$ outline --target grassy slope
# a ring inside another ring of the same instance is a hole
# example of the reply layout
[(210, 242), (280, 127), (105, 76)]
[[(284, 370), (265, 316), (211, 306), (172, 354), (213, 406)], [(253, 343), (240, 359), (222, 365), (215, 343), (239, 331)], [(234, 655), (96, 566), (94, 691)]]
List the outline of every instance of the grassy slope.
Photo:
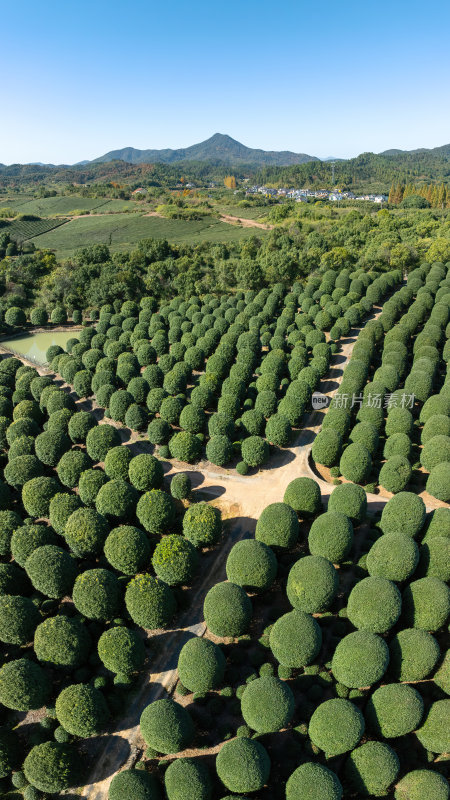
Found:
[[(49, 232), (36, 237), (32, 240), (37, 247), (55, 250), (58, 257), (62, 258), (70, 256), (78, 248), (94, 244), (105, 243), (114, 251), (132, 249), (140, 239), (152, 237), (165, 238), (172, 242), (194, 244), (200, 241), (211, 241), (220, 242), (235, 241), (255, 234), (255, 230), (231, 225), (208, 219), (200, 221), (169, 220), (156, 217), (149, 217), (132, 214), (117, 214), (113, 216), (83, 217), (69, 222)], [(265, 232), (258, 231), (258, 235)]]

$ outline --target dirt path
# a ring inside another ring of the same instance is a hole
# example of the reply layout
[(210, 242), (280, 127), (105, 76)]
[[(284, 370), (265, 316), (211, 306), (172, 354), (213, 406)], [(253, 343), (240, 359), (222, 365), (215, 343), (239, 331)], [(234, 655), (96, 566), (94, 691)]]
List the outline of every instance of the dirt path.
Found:
[[(252, 227), (265, 230), (272, 230), (275, 226), (268, 224), (259, 222), (255, 220), (243, 218), (227, 214), (220, 214), (217, 220), (228, 224), (239, 225), (243, 227)], [(156, 217), (165, 218), (163, 215), (155, 211), (152, 211), (142, 215), (148, 217)], [(214, 221), (215, 217), (211, 217), (212, 221)]]
[[(287, 486), (294, 478), (302, 476), (312, 477), (319, 483), (325, 507), (334, 487), (313, 471), (310, 462), (310, 453), (313, 440), (323, 422), (323, 412), (312, 410), (303, 421), (303, 426), (292, 446), (278, 452), (271, 460), (269, 466), (253, 476), (242, 476), (209, 465), (191, 466), (173, 461), (166, 475), (171, 476), (177, 472), (189, 472), (194, 490), (202, 493), (221, 509), (227, 531), (219, 547), (203, 556), (203, 579), (195, 584), (191, 591), (189, 607), (176, 620), (177, 628), (147, 635), (158, 642), (158, 652), (136, 693), (131, 700), (126, 713), (117, 723), (115, 730), (99, 738), (95, 748), (96, 754), (88, 782), (78, 794), (90, 800), (107, 800), (110, 781), (116, 772), (135, 763), (143, 749), (139, 726), (140, 713), (147, 704), (174, 691), (177, 678), (176, 666), (179, 652), (188, 637), (204, 635), (206, 628), (203, 618), (203, 604), (206, 593), (216, 582), (225, 579), (225, 564), (228, 553), (235, 542), (253, 533), (258, 518), (264, 508), (271, 503), (281, 501)], [(319, 390), (331, 398), (337, 391), (360, 329), (356, 328), (343, 340), (340, 352), (332, 357), (327, 378), (321, 381)], [(118, 424), (123, 442), (138, 452), (149, 448), (141, 437)], [(389, 498), (378, 495), (368, 494), (371, 512), (382, 509)], [(94, 412), (102, 424), (103, 411), (92, 401), (77, 401), (80, 407)], [(442, 504), (426, 496), (427, 511)], [(42, 375), (50, 371), (44, 367), (37, 367)], [(377, 308), (372, 318), (377, 318), (382, 310)], [(60, 381), (68, 390), (72, 388)]]
[(271, 230), (276, 226), (266, 223), (262, 223), (255, 220), (242, 217), (239, 217), (227, 214), (220, 214), (220, 221), (225, 222), (231, 224), (239, 224), (243, 227), (252, 227), (265, 230)]

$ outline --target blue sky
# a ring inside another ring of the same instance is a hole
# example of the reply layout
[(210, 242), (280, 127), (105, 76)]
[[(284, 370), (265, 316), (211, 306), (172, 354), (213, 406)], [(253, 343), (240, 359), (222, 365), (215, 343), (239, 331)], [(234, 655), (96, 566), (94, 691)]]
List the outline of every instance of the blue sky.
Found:
[(2, 120), (0, 126), (0, 163), (37, 161), (67, 163), (94, 158), (110, 150), (127, 146), (142, 148), (182, 147), (201, 141), (216, 132), (227, 133), (248, 146), (279, 150), (287, 149), (319, 156), (351, 157), (363, 151), (438, 146), (450, 142), (450, 69), (449, 52), (450, 6), (446, 0), (357, 2), (291, 2), (192, 0), (131, 0), (127, 3), (113, 0), (20, 1), (1, 0)]

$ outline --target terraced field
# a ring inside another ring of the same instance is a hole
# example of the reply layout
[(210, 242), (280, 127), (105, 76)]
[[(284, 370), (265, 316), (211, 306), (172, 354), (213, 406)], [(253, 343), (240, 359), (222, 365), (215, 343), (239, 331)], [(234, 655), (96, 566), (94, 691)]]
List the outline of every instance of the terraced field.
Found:
[(254, 230), (230, 225), (214, 220), (190, 221), (174, 220), (131, 214), (115, 214), (102, 216), (88, 216), (73, 220), (58, 229), (37, 237), (32, 240), (37, 247), (54, 250), (59, 258), (68, 258), (80, 247), (96, 244), (107, 244), (112, 251), (127, 250), (133, 248), (139, 240), (150, 237), (163, 238), (175, 243), (194, 243), (200, 240), (221, 242), (234, 241), (254, 235)]

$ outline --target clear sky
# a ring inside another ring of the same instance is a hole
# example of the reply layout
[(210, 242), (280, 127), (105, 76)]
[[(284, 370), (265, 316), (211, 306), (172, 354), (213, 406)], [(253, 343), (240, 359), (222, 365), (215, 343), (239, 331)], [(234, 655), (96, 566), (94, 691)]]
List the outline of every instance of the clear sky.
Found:
[(445, 0), (380, 0), (376, 3), (350, 0), (307, 3), (300, 0), (164, 0), (56, 0), (0, 1), (0, 62), (2, 66), (0, 136), (0, 163), (34, 162), (71, 163), (123, 147), (156, 148), (189, 146), (217, 132), (226, 133), (249, 146), (276, 150), (287, 149), (319, 156), (351, 157), (361, 152), (439, 146), (450, 142), (450, 4)]

